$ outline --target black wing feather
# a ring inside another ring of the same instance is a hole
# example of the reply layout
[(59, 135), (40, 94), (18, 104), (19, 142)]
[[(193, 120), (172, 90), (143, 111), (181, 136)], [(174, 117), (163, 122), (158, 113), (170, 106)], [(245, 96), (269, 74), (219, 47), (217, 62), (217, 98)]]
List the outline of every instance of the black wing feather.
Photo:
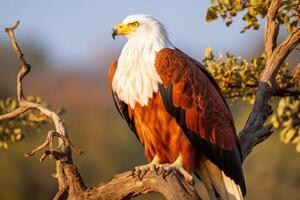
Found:
[(137, 134), (133, 118), (131, 119), (128, 112), (128, 105), (122, 101), (118, 98), (116, 93), (112, 92), (113, 99), (116, 107), (118, 111), (121, 116), (127, 123), (129, 127), (141, 143), (140, 139)]

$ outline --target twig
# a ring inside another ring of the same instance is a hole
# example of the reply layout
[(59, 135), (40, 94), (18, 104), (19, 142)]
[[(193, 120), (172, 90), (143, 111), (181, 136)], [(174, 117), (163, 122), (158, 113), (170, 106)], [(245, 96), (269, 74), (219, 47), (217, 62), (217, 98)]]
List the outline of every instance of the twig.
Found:
[(11, 112), (0, 115), (0, 121), (5, 120), (11, 119), (16, 117), (22, 114), (30, 109), (32, 109), (27, 106), (21, 106), (15, 110), (11, 111)]
[[(275, 88), (272, 95), (274, 97), (295, 97), (300, 96), (300, 91), (296, 89), (294, 85), (292, 86), (293, 85), (282, 88)], [(231, 99), (232, 98), (238, 98), (254, 96), (255, 95), (255, 91), (251, 91), (251, 90), (245, 94), (241, 93), (235, 94), (223, 94), (225, 98)], [(227, 86), (231, 89), (242, 89), (242, 86), (237, 86), (233, 85), (235, 86)], [(258, 87), (258, 83), (257, 85), (252, 85), (250, 86), (246, 85), (246, 87), (253, 89), (257, 88)]]
[(16, 54), (21, 65), (21, 68), (18, 74), (17, 79), (17, 96), (21, 106), (23, 99), (24, 101), (24, 96), (22, 86), (22, 80), (26, 75), (26, 74), (30, 72), (30, 70), (31, 66), (25, 61), (24, 56), (17, 43), (14, 33), (14, 31), (18, 26), (20, 22), (18, 20), (16, 23), (9, 28), (6, 28), (5, 31), (8, 35), (13, 48)]

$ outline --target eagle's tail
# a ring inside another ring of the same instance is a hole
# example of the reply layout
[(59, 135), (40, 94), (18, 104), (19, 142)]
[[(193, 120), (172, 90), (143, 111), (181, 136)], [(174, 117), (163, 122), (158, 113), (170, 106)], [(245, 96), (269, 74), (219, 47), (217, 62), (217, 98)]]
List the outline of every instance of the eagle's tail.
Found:
[(198, 167), (195, 171), (197, 175), (203, 183), (205, 186), (209, 196), (211, 200), (243, 200), (243, 196), (239, 185), (236, 184), (232, 179), (225, 175), (223, 171), (221, 170), (209, 160), (205, 158), (202, 158), (199, 163)]

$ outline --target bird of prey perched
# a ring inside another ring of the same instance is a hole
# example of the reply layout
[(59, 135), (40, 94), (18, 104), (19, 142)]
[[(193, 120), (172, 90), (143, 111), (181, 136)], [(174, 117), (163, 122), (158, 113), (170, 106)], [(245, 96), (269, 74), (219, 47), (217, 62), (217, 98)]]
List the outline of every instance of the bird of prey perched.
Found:
[(178, 170), (186, 180), (193, 182), (192, 172), (204, 183), (211, 199), (234, 200), (242, 200), (246, 191), (241, 163), (241, 152), (232, 117), (227, 105), (216, 82), (207, 71), (204, 66), (173, 46), (168, 37), (167, 31), (159, 21), (149, 15), (132, 15), (125, 18), (123, 22), (115, 26), (112, 31), (113, 38), (118, 35), (123, 35), (128, 39), (117, 61), (113, 62), (109, 68), (108, 77), (116, 106), (121, 115), (127, 122), (130, 128), (135, 134), (144, 147), (149, 164), (135, 167), (135, 173), (141, 176), (150, 170), (162, 169), (167, 176), (172, 170)]

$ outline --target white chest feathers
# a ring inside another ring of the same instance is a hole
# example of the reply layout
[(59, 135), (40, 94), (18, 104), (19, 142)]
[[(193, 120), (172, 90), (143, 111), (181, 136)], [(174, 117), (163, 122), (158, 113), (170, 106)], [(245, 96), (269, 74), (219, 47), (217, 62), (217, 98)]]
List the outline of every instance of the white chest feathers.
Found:
[(124, 47), (118, 60), (118, 65), (112, 81), (112, 87), (113, 91), (117, 94), (118, 98), (127, 104), (132, 108), (134, 108), (136, 103), (139, 103), (142, 107), (148, 104), (150, 98), (152, 98), (154, 93), (158, 92), (158, 84), (163, 82), (162, 81), (156, 70), (155, 65), (155, 60), (157, 52), (164, 48), (173, 48), (169, 42), (159, 41), (144, 40), (141, 38), (138, 39), (128, 40)]

